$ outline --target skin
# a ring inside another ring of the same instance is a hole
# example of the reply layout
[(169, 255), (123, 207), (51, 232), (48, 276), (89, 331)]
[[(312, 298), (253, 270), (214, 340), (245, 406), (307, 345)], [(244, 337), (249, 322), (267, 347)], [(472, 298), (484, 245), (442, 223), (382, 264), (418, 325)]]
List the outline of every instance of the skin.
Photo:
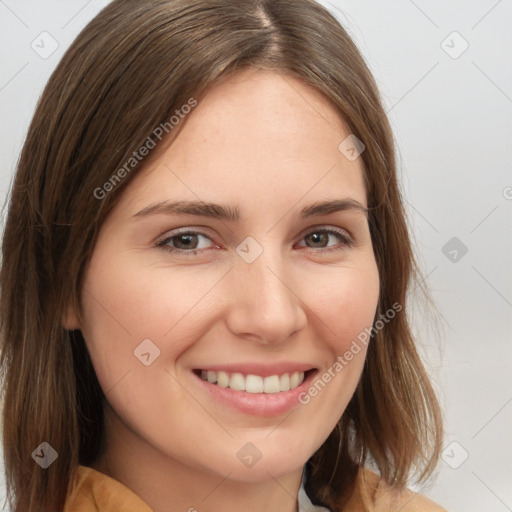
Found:
[[(101, 230), (83, 283), (81, 323), (73, 311), (67, 312), (66, 327), (81, 329), (100, 383), (106, 395), (104, 451), (94, 467), (133, 489), (154, 511), (183, 511), (193, 507), (201, 511), (294, 511), (304, 465), (325, 440), (345, 410), (360, 377), (366, 352), (365, 346), (308, 405), (297, 404), (290, 412), (271, 417), (258, 417), (230, 408), (207, 395), (192, 370), (210, 363), (306, 361), (323, 374), (363, 330), (372, 326), (379, 293), (379, 278), (365, 214), (357, 208), (300, 220), (298, 212), (306, 205), (331, 199), (352, 198), (367, 207), (362, 158), (350, 162), (337, 147), (351, 133), (322, 93), (296, 79), (269, 71), (253, 69), (241, 72), (211, 89), (187, 118), (181, 132), (170, 146), (135, 176)], [(161, 214), (134, 217), (135, 213), (159, 201), (200, 200), (239, 207), (243, 218), (238, 222), (189, 215)], [(178, 228), (196, 229), (204, 233), (191, 241), (199, 248), (195, 255), (173, 254), (170, 247), (184, 248), (179, 237), (165, 247), (154, 246)], [(133, 354), (143, 339), (150, 339), (160, 349), (160, 356), (146, 367)], [(255, 239), (264, 252), (249, 264), (235, 250), (248, 235)], [(245, 467), (236, 454), (248, 442), (254, 443), (262, 457), (253, 467)], [(320, 228), (337, 228), (350, 234), (355, 244), (348, 246), (334, 234), (313, 242), (307, 234), (323, 232)]]

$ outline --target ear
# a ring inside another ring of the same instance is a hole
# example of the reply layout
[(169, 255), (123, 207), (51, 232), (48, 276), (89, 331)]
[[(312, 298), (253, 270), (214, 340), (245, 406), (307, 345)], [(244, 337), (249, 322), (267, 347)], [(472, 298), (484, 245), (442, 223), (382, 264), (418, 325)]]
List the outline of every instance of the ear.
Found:
[(68, 330), (81, 330), (82, 327), (77, 314), (76, 313), (74, 307), (69, 303), (63, 315), (61, 322), (63, 327)]

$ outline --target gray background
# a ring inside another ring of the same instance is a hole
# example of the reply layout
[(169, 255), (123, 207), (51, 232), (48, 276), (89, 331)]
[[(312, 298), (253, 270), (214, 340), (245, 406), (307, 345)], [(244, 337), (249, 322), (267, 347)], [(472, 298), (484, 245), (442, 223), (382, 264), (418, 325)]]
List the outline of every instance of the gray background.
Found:
[[(421, 338), (428, 367), (440, 395), (446, 419), (445, 452), (433, 482), (420, 490), (452, 512), (512, 511), (512, 446), (511, 325), (512, 299), (511, 258), (512, 170), (512, 0), (447, 1), (407, 0), (341, 0), (322, 3), (335, 13), (357, 42), (379, 84), (399, 146), (399, 163), (416, 249), (426, 282), (431, 288), (442, 319), (439, 336), (420, 304), (413, 317), (415, 329)], [(109, 1), (105, 0), (0, 0), (0, 196), (4, 202), (22, 143), (37, 100), (52, 70), (78, 32)], [(56, 43), (59, 47), (48, 56)]]

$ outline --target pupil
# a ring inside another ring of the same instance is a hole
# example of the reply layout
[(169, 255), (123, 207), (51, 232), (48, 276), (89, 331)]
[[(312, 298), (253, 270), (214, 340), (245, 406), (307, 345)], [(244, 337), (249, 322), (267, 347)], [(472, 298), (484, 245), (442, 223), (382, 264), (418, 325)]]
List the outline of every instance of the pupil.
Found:
[(320, 243), (328, 241), (326, 239), (327, 234), (323, 233), (314, 233), (310, 235), (311, 240), (312, 238), (313, 243)]
[[(191, 242), (195, 236), (196, 235), (180, 235), (178, 238), (178, 246), (183, 246), (181, 247), (177, 247), (180, 248), (190, 248), (191, 246)], [(183, 245), (182, 243), (185, 239), (185, 243)]]

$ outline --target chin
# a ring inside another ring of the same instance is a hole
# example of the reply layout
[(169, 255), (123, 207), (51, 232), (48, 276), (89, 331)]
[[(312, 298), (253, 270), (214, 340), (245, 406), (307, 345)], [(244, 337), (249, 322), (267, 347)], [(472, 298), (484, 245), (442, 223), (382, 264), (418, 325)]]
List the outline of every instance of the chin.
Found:
[(233, 464), (226, 467), (226, 472), (221, 475), (224, 477), (228, 476), (229, 480), (238, 482), (255, 483), (270, 480), (268, 479), (280, 478), (291, 473), (302, 469), (307, 460), (302, 461), (296, 460), (283, 464), (283, 461), (275, 457), (264, 462), (262, 458), (251, 467), (247, 467), (242, 464)]

